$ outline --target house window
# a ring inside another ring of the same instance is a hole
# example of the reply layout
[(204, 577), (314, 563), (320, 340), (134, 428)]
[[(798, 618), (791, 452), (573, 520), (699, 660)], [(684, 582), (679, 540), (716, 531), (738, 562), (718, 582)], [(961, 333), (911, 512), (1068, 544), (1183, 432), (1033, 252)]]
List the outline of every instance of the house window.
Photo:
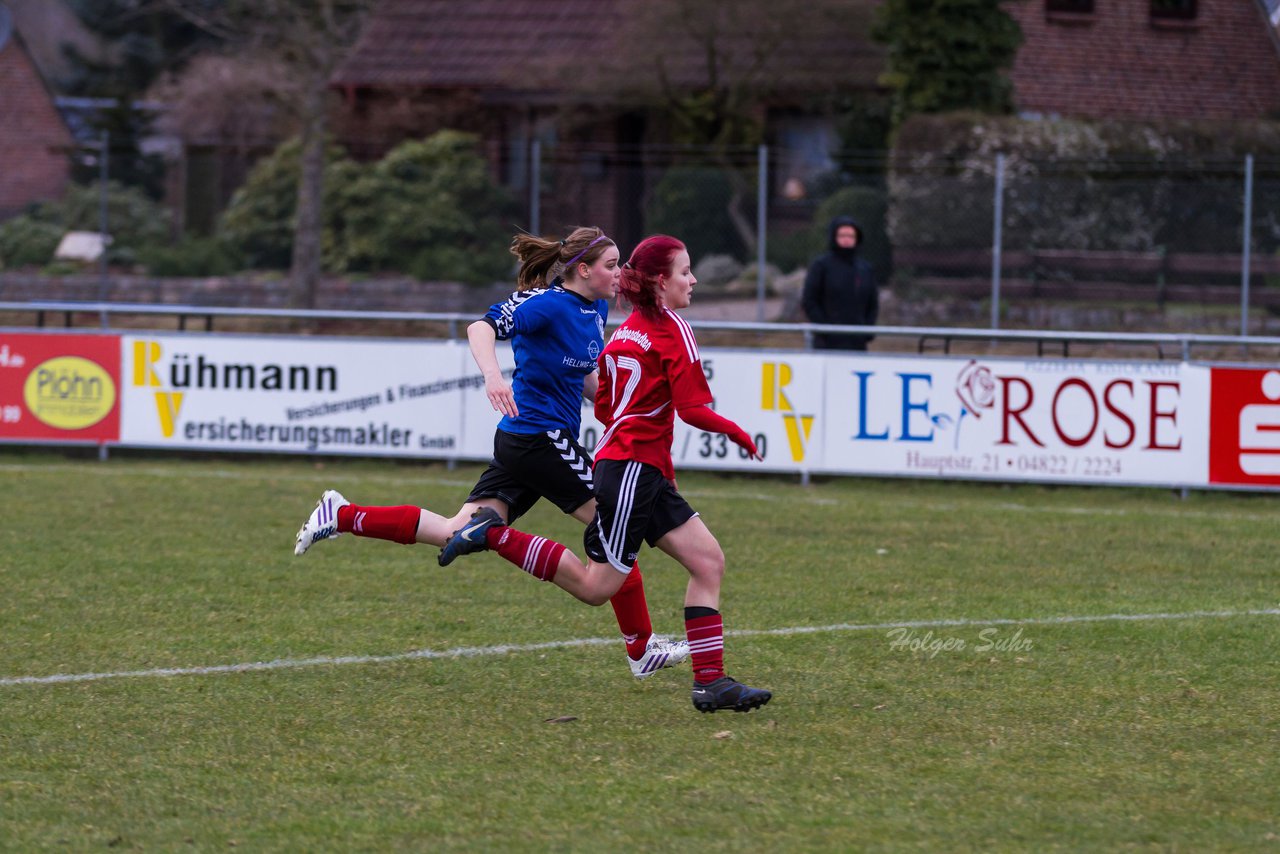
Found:
[(774, 122), (775, 133), (780, 151), (778, 165), (777, 180), (783, 197), (791, 201), (800, 201), (806, 197), (814, 181), (833, 172), (838, 167), (830, 153), (840, 148), (840, 139), (832, 122), (826, 118), (796, 115), (781, 115)]
[(1150, 15), (1152, 19), (1171, 20), (1194, 20), (1197, 15), (1197, 0), (1151, 0), (1150, 7)]
[(1092, 14), (1095, 10), (1095, 5), (1094, 0), (1046, 0), (1045, 5), (1046, 12), (1055, 13), (1065, 13)]

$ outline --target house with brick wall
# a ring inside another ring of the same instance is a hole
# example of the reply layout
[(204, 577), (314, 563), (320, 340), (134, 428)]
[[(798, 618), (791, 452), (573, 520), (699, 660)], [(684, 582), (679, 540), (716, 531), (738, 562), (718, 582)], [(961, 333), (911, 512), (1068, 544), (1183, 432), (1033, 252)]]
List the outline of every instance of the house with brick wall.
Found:
[(17, 213), (31, 203), (60, 197), (68, 184), (70, 167), (68, 156), (73, 144), (70, 132), (55, 106), (53, 96), (32, 60), (15, 26), (9, 10), (0, 1), (0, 219)]
[[(541, 142), (544, 231), (570, 223), (597, 223), (628, 243), (643, 235), (640, 199), (664, 167), (663, 150), (669, 151), (674, 134), (668, 116), (648, 98), (630, 91), (610, 62), (633, 46), (637, 17), (663, 5), (680, 8), (662, 0), (382, 0), (349, 57), (330, 82), (343, 95), (343, 107), (334, 122), (336, 136), (358, 157), (375, 157), (401, 141), (448, 127), (476, 133), (485, 142), (495, 176), (519, 196), (529, 189), (531, 143)], [(754, 105), (766, 128), (766, 138), (797, 161), (776, 163), (775, 190), (793, 174), (821, 167), (802, 158), (821, 159), (838, 142), (831, 122), (811, 111), (812, 102), (834, 93), (876, 92), (884, 51), (867, 38), (865, 22), (876, 0), (850, 0), (842, 31), (773, 27), (785, 36), (788, 47), (767, 58), (775, 85), (769, 97)], [(709, 83), (704, 51), (677, 25), (655, 50), (662, 50), (666, 83), (678, 91), (699, 91)], [(754, 61), (750, 45), (728, 39), (728, 64)], [(741, 154), (747, 164), (754, 158), (754, 149)]]
[(1280, 119), (1280, 3), (1275, 0), (1012, 0), (1003, 7), (1017, 20), (1025, 36), (1011, 73), (1018, 111), (1031, 116), (1134, 120), (1239, 120)]
[[(552, 186), (545, 221), (598, 222), (627, 239), (641, 229), (638, 199), (653, 182), (653, 152), (671, 142), (670, 126), (653, 106), (620, 98), (616, 88), (593, 100), (590, 87), (566, 77), (594, 75), (592, 64), (627, 44), (636, 10), (665, 0), (383, 0), (333, 84), (345, 97), (336, 125), (339, 138), (359, 156), (376, 156), (399, 141), (450, 126), (474, 132), (486, 141), (495, 174), (518, 194), (528, 189), (530, 142), (544, 141), (543, 179)], [(1280, 120), (1280, 0), (1006, 0), (1004, 7), (1021, 26), (1025, 39), (1011, 72), (1017, 108), (1025, 117), (1142, 120)], [(790, 83), (758, 106), (768, 141), (783, 158), (831, 149), (837, 141), (830, 117), (804, 111), (833, 80), (847, 92), (876, 92), (884, 58), (883, 48), (870, 42), (865, 27), (856, 33), (805, 33), (778, 73)], [(668, 82), (695, 92), (707, 80), (696, 51), (674, 32), (668, 54), (687, 57)], [(774, 195), (794, 176), (805, 177), (804, 163), (773, 163)], [(869, 10), (880, 0), (851, 0), (849, 9)], [(807, 73), (790, 76), (801, 65)]]

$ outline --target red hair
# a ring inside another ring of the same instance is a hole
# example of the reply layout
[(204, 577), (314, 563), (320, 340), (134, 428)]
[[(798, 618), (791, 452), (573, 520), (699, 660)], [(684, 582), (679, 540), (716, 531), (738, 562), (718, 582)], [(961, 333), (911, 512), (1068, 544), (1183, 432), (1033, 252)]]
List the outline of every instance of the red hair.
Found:
[(635, 309), (646, 315), (655, 316), (661, 312), (661, 300), (658, 292), (659, 276), (669, 275), (676, 255), (682, 251), (686, 251), (686, 246), (679, 239), (666, 235), (653, 235), (643, 240), (633, 251), (628, 262), (624, 265), (619, 286), (619, 296), (626, 299)]

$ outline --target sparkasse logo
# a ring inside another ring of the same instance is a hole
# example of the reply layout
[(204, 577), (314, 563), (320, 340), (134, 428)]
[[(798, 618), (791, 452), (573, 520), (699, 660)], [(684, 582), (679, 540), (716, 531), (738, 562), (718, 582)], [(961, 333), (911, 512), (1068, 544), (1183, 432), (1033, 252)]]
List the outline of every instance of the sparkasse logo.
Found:
[(1209, 479), (1210, 483), (1280, 485), (1280, 370), (1273, 368), (1214, 368), (1211, 374)]

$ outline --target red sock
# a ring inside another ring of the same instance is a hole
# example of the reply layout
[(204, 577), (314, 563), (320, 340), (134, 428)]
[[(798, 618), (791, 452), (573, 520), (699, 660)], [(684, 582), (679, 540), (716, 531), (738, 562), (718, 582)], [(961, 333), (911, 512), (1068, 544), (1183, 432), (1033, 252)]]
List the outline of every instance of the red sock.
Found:
[(420, 508), (414, 506), (366, 507), (349, 504), (339, 508), (337, 515), (338, 532), (349, 532), (359, 536), (387, 540), (403, 544), (412, 544), (416, 542), (416, 535), (420, 517)]
[(557, 542), (538, 536), (529, 534), (504, 526), (496, 526), (486, 531), (486, 541), (488, 546), (502, 557), (542, 581), (552, 581), (558, 569), (558, 562), (567, 548)]
[(629, 657), (637, 661), (643, 655), (652, 632), (652, 628), (640, 570), (637, 562), (619, 589), (610, 600), (621, 632), (625, 640)]
[(691, 663), (695, 681), (705, 684), (724, 676), (723, 659), (723, 622), (720, 612), (707, 608), (696, 608), (698, 612), (709, 615), (691, 617), (686, 615), (686, 630), (691, 656)]

